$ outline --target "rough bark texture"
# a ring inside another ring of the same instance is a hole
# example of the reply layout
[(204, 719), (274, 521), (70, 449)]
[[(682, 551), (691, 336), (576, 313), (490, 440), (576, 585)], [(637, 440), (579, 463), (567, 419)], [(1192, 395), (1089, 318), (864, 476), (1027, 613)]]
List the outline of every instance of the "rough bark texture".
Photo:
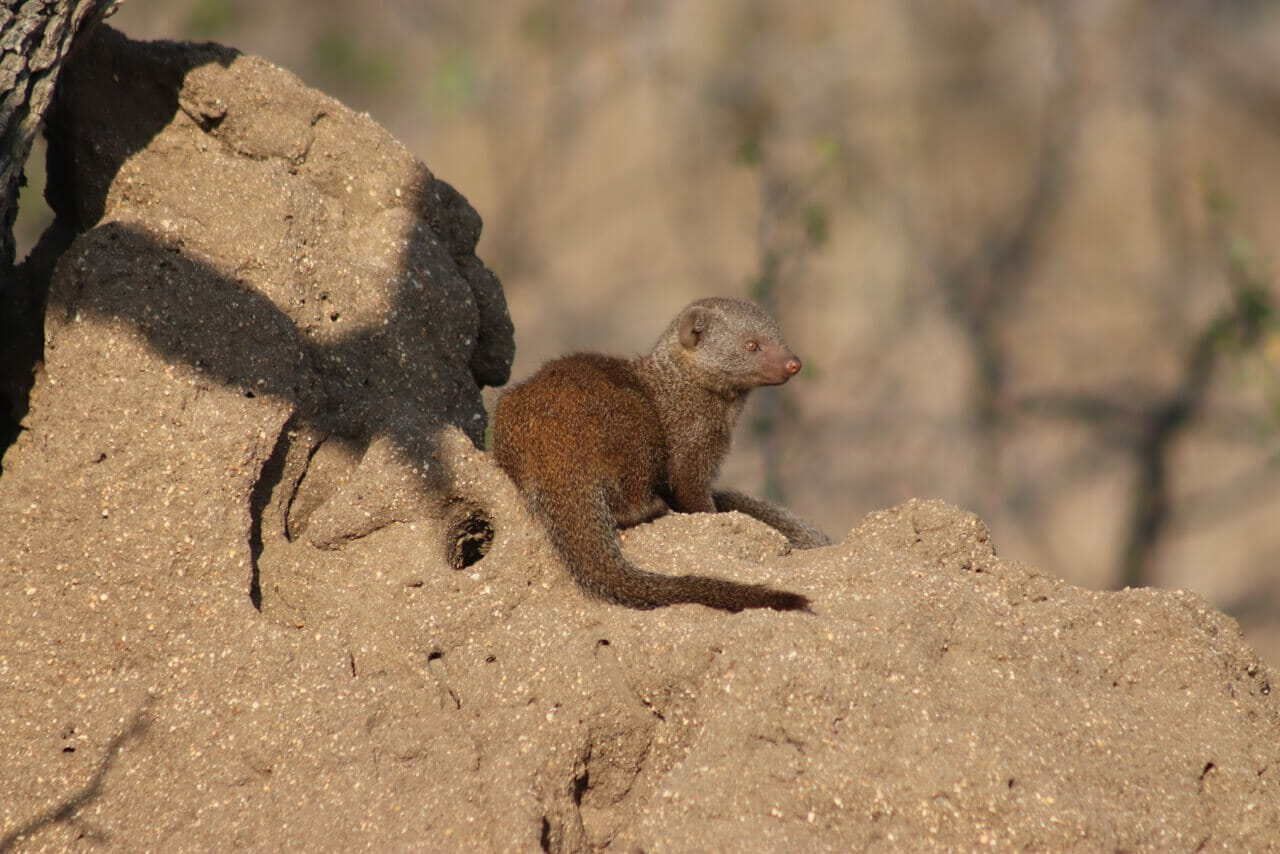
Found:
[(51, 102), (55, 85), (64, 60), (78, 37), (87, 32), (117, 5), (117, 0), (18, 0), (0, 7), (0, 272), (9, 272), (15, 260), (12, 227), (16, 216), (18, 195), (23, 167), (39, 124)]
[(24, 413), (34, 365), (40, 354), (40, 320), (52, 257), (65, 246), (60, 229), (52, 229), (48, 239), (26, 270), (15, 270), (14, 230), (24, 167), (35, 135), (51, 103), (63, 64), (73, 47), (87, 37), (97, 23), (114, 9), (118, 0), (17, 0), (0, 6), (0, 446), (8, 446)]

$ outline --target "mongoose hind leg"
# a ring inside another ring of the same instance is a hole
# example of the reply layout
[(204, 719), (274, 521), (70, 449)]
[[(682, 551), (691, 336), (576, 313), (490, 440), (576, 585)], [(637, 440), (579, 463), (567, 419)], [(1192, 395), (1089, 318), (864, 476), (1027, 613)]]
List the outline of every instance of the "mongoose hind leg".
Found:
[(655, 495), (650, 500), (648, 504), (641, 507), (618, 512), (614, 514), (616, 524), (618, 528), (632, 527), (656, 519), (669, 513), (670, 508), (665, 500)]

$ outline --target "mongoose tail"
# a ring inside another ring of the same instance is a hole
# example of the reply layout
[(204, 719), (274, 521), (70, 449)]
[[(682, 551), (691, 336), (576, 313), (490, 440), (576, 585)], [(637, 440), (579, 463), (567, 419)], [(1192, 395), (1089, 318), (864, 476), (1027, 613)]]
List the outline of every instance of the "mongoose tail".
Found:
[(650, 609), (673, 604), (692, 603), (730, 612), (753, 608), (808, 611), (811, 602), (805, 596), (760, 585), (739, 583), (713, 577), (694, 575), (672, 576), (647, 571), (628, 561), (622, 552), (615, 524), (602, 491), (597, 488), (595, 496), (582, 495), (582, 515), (565, 516), (558, 501), (542, 502), (536, 490), (531, 492), (529, 499), (546, 530), (553, 545), (579, 585), (593, 597), (638, 609)]

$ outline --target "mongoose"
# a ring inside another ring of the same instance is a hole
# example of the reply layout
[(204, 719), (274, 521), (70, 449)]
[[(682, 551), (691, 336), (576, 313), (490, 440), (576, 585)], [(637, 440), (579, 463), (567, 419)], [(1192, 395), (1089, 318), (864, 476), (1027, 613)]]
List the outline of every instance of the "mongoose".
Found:
[(776, 527), (797, 547), (825, 546), (830, 540), (786, 511), (766, 501), (731, 492), (712, 492), (711, 484), (730, 445), (732, 429), (752, 388), (784, 383), (801, 369), (801, 362), (785, 344), (777, 322), (755, 303), (729, 298), (706, 298), (690, 304), (672, 321), (648, 355), (627, 359), (595, 354), (576, 354), (554, 360), (498, 399), (493, 440), (496, 461), (511, 476), (578, 583), (591, 595), (642, 610), (677, 603), (695, 603), (734, 612), (747, 608), (808, 610), (806, 596), (767, 587), (696, 575), (668, 576), (641, 569), (623, 557), (617, 531), (668, 513), (740, 510)]

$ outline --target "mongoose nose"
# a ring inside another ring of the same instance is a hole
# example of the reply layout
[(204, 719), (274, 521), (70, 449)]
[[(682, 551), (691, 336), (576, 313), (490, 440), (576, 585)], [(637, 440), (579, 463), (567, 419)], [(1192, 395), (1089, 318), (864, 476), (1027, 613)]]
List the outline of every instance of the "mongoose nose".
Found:
[(802, 369), (802, 363), (798, 358), (792, 357), (784, 364), (784, 369), (788, 375), (795, 375)]

